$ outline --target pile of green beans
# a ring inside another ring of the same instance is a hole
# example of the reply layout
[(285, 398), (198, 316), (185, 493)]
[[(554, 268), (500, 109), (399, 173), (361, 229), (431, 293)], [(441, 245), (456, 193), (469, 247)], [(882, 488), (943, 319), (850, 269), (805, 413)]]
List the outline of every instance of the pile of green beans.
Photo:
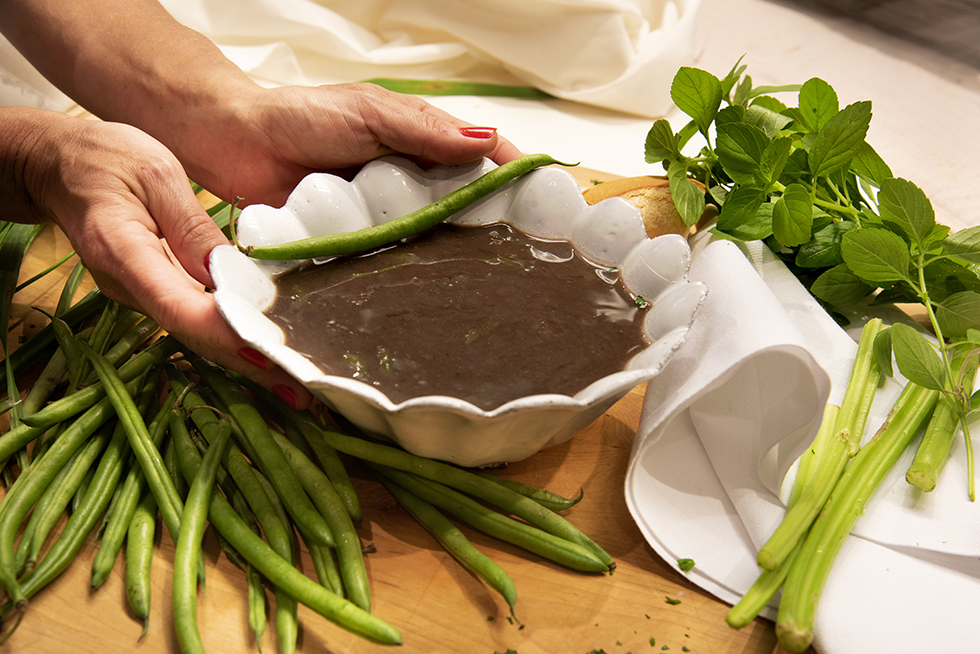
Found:
[[(296, 650), (299, 634), (298, 608), (301, 604), (352, 633), (381, 644), (401, 644), (399, 630), (371, 613), (371, 582), (358, 526), (365, 520), (349, 467), (354, 464), (368, 482), (380, 485), (463, 567), (503, 598), (515, 623), (517, 592), (511, 576), (469, 541), (457, 523), (464, 523), (540, 557), (582, 572), (609, 573), (616, 564), (603, 549), (558, 514), (583, 499), (563, 497), (525, 484), (423, 458), (374, 441), (327, 413), (295, 410), (267, 390), (196, 355), (146, 317), (123, 308), (96, 291), (71, 304), (83, 269), (77, 265), (47, 326), (0, 364), (10, 398), (0, 398), (0, 416), (9, 412), (8, 429), (0, 431), (0, 480), (6, 487), (0, 509), (0, 645), (30, 613), (31, 600), (77, 560), (84, 544), (93, 539), (98, 546), (91, 562), (91, 589), (102, 589), (120, 558), (124, 565), (125, 594), (130, 613), (143, 624), (139, 640), (149, 634), (156, 524), (160, 519), (174, 544), (171, 627), (182, 652), (204, 652), (204, 642), (197, 626), (196, 602), (207, 581), (201, 540), (210, 527), (228, 560), (244, 571), (248, 589), (248, 623), (260, 648), (273, 598), (278, 651), (289, 654)], [(452, 212), (528, 170), (555, 160), (534, 156), (501, 168), (413, 220), (413, 230), (447, 211)], [(15, 381), (33, 370), (41, 370), (24, 398)], [(303, 547), (314, 564), (315, 580), (298, 569)]]

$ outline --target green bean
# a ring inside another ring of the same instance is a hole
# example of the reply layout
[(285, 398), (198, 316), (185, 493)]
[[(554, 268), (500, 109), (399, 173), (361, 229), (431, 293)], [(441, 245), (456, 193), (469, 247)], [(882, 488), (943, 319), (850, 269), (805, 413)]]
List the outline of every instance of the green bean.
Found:
[(84, 342), (79, 342), (82, 352), (92, 363), (106, 391), (108, 398), (114, 407), (137, 460), (155, 497), (163, 519), (174, 541), (179, 535), (182, 502), (164, 465), (159, 451), (153, 444), (144, 420), (130, 394), (126, 391), (116, 370), (100, 355), (95, 352)]
[(506, 163), (486, 173), (477, 179), (451, 192), (444, 197), (420, 209), (395, 219), (360, 230), (303, 239), (275, 245), (239, 247), (244, 253), (253, 258), (267, 260), (294, 260), (359, 253), (377, 248), (431, 228), (480, 199), (495, 191), (511, 180), (538, 167), (554, 164), (566, 165), (543, 153), (521, 157)]
[[(91, 586), (94, 589), (101, 587), (111, 572), (116, 558), (121, 548), (146, 485), (144, 473), (139, 465), (133, 465), (120, 487), (118, 500), (111, 504), (107, 514), (105, 527), (98, 551), (92, 563)], [(175, 395), (171, 392), (151, 420), (148, 428), (152, 443), (159, 449), (162, 445), (167, 432), (169, 412), (175, 400)]]
[(496, 512), (445, 485), (417, 475), (368, 461), (369, 466), (415, 495), (492, 536), (574, 570), (590, 572), (607, 572), (609, 567), (594, 552), (582, 546)]
[[(112, 497), (121, 477), (129, 447), (121, 420), (116, 426), (112, 437), (104, 452), (90, 486), (77, 511), (71, 515), (59, 537), (33, 571), (24, 577), (20, 590), (24, 598), (29, 598), (46, 586), (69, 566), (96, 525)], [(18, 605), (16, 600), (8, 603), (10, 609)]]
[(337, 450), (364, 460), (411, 472), (415, 474), (446, 485), (495, 505), (558, 537), (577, 544), (593, 552), (600, 560), (604, 561), (610, 571), (615, 568), (615, 562), (601, 547), (559, 515), (547, 509), (533, 500), (494, 482), (482, 478), (470, 472), (446, 463), (414, 455), (403, 450), (328, 430), (319, 429), (320, 436)]
[(270, 430), (263, 417), (250, 402), (240, 386), (215, 365), (196, 356), (191, 358), (195, 369), (205, 382), (224, 403), (235, 422), (239, 424), (256, 457), (254, 462), (273, 485), (296, 524), (312, 541), (325, 546), (332, 546), (334, 539), (328, 526), (311, 501), (293, 470), (274, 441)]
[(197, 652), (203, 654), (204, 649), (198, 628), (196, 616), (197, 576), (198, 557), (207, 523), (208, 509), (218, 467), (230, 435), (230, 425), (224, 422), (224, 428), (219, 431), (204, 457), (191, 483), (181, 517), (181, 530), (177, 543), (174, 557), (172, 594), (175, 632), (182, 651), (186, 654)]
[[(286, 404), (279, 397), (244, 377), (236, 376), (237, 380), (261, 398), (263, 402), (282, 417), (287, 427), (287, 436), (291, 435), (290, 426), (299, 431), (299, 437), (291, 439), (308, 457), (317, 461), (339, 495), (352, 519), (358, 522), (363, 518), (357, 493), (351, 482), (347, 471), (336, 450), (318, 436), (319, 425), (311, 412), (296, 409)], [(302, 438), (305, 448), (298, 442)], [(312, 457), (307, 450), (312, 450)]]
[(63, 285), (55, 311), (55, 315), (61, 317), (70, 309), (72, 300), (84, 276), (87, 271), (82, 261), (78, 260), (75, 264), (64, 285)]
[(273, 432), (273, 437), (316, 505), (328, 523), (336, 541), (336, 548), (343, 584), (349, 598), (356, 604), (366, 610), (370, 610), (370, 594), (367, 571), (364, 564), (361, 543), (348, 513), (329, 480), (321, 470), (284, 436)]
[[(13, 544), (18, 527), (34, 503), (73, 454), (101, 425), (114, 416), (115, 412), (109, 398), (103, 398), (74, 421), (50, 447), (41, 459), (37, 460), (28, 472), (19, 476), (0, 503), (0, 584), (7, 592), (10, 602), (22, 609), (27, 603), (16, 577), (16, 571), (13, 564)], [(140, 378), (127, 383), (126, 388), (135, 390), (143, 382)]]
[(515, 619), (514, 610), (517, 598), (516, 587), (511, 577), (495, 562), (475, 547), (464, 534), (430, 503), (423, 500), (386, 477), (381, 477), (382, 481), (388, 490), (413, 518), (436, 538), (442, 547), (470, 573), (483, 580), (503, 597), (509, 606), (511, 617)]
[(146, 492), (133, 511), (126, 533), (125, 582), (125, 590), (128, 604), (135, 616), (143, 622), (143, 629), (139, 637), (140, 641), (146, 634), (149, 626), (151, 599), (151, 573), (157, 512), (156, 500), (151, 492)]
[(343, 596), (344, 592), (343, 585), (339, 570), (331, 549), (323, 547), (310, 543), (306, 543), (314, 568), (317, 579), (321, 585), (339, 596)]
[(111, 438), (114, 425), (108, 422), (83, 446), (73, 454), (57, 480), (57, 484), (53, 481), (39, 500), (33, 511), (23, 538), (15, 552), (15, 562), (19, 570), (23, 570), (25, 565), (34, 567), (47, 537), (73, 498), (84, 492), (84, 482), (87, 475), (94, 472), (95, 468), (94, 464)]
[(584, 489), (580, 489), (578, 495), (569, 499), (553, 492), (517, 480), (500, 477), (482, 470), (473, 470), (474, 473), (530, 498), (552, 511), (561, 511), (570, 508), (579, 502), (584, 496)]
[[(138, 348), (160, 331), (160, 326), (156, 321), (145, 316), (138, 324), (130, 329), (110, 348), (104, 354), (105, 358), (114, 366), (118, 367), (121, 363), (133, 355)], [(97, 376), (93, 370), (83, 382), (84, 386), (97, 382)]]
[(268, 599), (266, 595), (260, 574), (252, 565), (246, 564), (246, 574), (248, 597), (248, 621), (255, 637), (257, 649), (262, 654), (261, 639), (266, 627), (268, 612)]
[[(209, 512), (211, 523), (243, 557), (274, 585), (281, 588), (293, 598), (329, 620), (351, 632), (378, 643), (394, 645), (401, 643), (401, 636), (391, 625), (365, 611), (351, 602), (339, 597), (315, 582), (279, 556), (268, 544), (255, 534), (220, 493), (213, 491)], [(197, 464), (182, 460), (181, 469), (186, 479), (192, 479), (197, 472)]]

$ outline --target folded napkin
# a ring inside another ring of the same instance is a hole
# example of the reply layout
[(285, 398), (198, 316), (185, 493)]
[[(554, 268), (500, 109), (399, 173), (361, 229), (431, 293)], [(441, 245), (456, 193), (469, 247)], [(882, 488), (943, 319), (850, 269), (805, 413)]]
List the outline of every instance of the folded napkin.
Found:
[(700, 0), (388, 0), (333, 1), (327, 0), (240, 0), (236, 1), (166, 0), (162, 2), (178, 20), (210, 37), (240, 67), (254, 77), (272, 84), (315, 84), (381, 77), (456, 79), (533, 85), (561, 98), (645, 116), (663, 116), (670, 108), (669, 88), (675, 70), (694, 61)]
[[(680, 557), (696, 560), (687, 578), (726, 602), (735, 603), (759, 575), (755, 555), (783, 516), (785, 495), (792, 481), (792, 463), (813, 439), (827, 401), (839, 405), (850, 374), (863, 315), (858, 314), (849, 334), (821, 308), (782, 263), (760, 243), (737, 245), (702, 232), (694, 239), (690, 278), (707, 283), (709, 294), (684, 346), (647, 390), (625, 486), (629, 508), (652, 548), (673, 566)], [(975, 651), (972, 615), (980, 604), (980, 506), (967, 500), (963, 445), (961, 437), (936, 491), (926, 494), (906, 484), (904, 474), (914, 449), (887, 476), (848, 539), (829, 578), (818, 612), (814, 648), (823, 654), (889, 654), (902, 651), (947, 652)], [(878, 392), (863, 441), (870, 440), (899, 394), (903, 380), (888, 380)], [(774, 619), (776, 602), (763, 615)]]

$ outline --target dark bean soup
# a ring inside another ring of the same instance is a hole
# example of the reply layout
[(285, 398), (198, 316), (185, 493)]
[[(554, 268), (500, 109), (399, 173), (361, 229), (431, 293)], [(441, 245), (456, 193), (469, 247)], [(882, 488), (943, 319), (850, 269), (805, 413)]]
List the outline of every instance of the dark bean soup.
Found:
[(524, 395), (554, 393), (572, 396), (597, 379), (624, 369), (629, 359), (648, 344), (643, 332), (643, 313), (613, 271), (598, 268), (579, 255), (569, 243), (537, 240), (503, 224), (463, 228), (444, 223), (420, 236), (367, 255), (342, 258), (293, 270), (277, 278), (277, 299), (266, 315), (285, 331), (287, 345), (306, 356), (326, 374), (351, 377), (375, 386), (395, 403), (428, 394), (458, 397), (488, 411)]

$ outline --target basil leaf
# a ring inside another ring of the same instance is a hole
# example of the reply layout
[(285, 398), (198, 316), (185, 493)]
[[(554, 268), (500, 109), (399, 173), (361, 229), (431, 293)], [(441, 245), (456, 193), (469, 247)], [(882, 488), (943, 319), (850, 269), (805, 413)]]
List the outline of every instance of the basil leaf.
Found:
[(764, 107), (758, 104), (754, 104), (745, 111), (744, 118), (745, 122), (761, 129), (769, 139), (773, 139), (777, 137), (781, 130), (787, 126), (792, 120), (792, 119), (778, 112)]
[(831, 85), (819, 78), (812, 78), (802, 85), (799, 94), (799, 112), (807, 130), (811, 132), (818, 132), (835, 115), (839, 112), (839, 103), (837, 94)]
[(768, 190), (773, 183), (779, 179), (788, 160), (792, 146), (792, 139), (788, 137), (783, 137), (770, 142), (766, 146), (761, 156), (758, 168), (755, 175), (756, 182)]
[(675, 76), (672, 83), (670, 92), (671, 98), (678, 108), (693, 119), (701, 133), (707, 135), (711, 124), (720, 106), (723, 95), (721, 82), (713, 75), (703, 70), (690, 67), (682, 67)]
[(908, 380), (925, 388), (936, 390), (943, 390), (946, 378), (945, 369), (936, 350), (919, 331), (912, 327), (903, 323), (896, 323), (891, 328), (891, 339), (896, 363), (900, 371)]
[(889, 377), (893, 377), (892, 356), (891, 327), (886, 327), (877, 334), (873, 343), (873, 354), (880, 371)]
[(925, 193), (911, 182), (898, 178), (891, 178), (883, 181), (878, 197), (880, 214), (884, 223), (899, 232), (906, 234), (912, 242), (916, 243), (923, 250), (936, 223), (934, 210)]
[(849, 105), (829, 119), (815, 136), (809, 151), (809, 165), (811, 174), (816, 177), (828, 175), (846, 166), (856, 156), (858, 148), (865, 138), (871, 119), (871, 104), (868, 100)]
[(963, 291), (950, 295), (937, 306), (936, 317), (945, 338), (956, 338), (965, 337), (969, 331), (980, 328), (980, 293), (973, 291)]
[(791, 184), (786, 189), (773, 208), (773, 234), (781, 245), (792, 247), (806, 243), (810, 240), (813, 217), (811, 196), (807, 188), (800, 184)]
[(820, 299), (834, 306), (841, 307), (854, 306), (875, 289), (855, 275), (845, 264), (840, 264), (822, 273), (813, 283), (810, 288), (811, 294)]
[(953, 256), (974, 263), (980, 263), (980, 225), (960, 230), (949, 235), (943, 242), (943, 252), (948, 255)]
[(845, 262), (856, 275), (867, 281), (880, 283), (907, 280), (910, 261), (908, 245), (900, 236), (884, 229), (872, 228), (851, 230), (842, 237), (841, 250)]
[(765, 194), (762, 190), (749, 187), (739, 187), (728, 194), (718, 219), (717, 230), (722, 233), (739, 240), (760, 240), (769, 236), (772, 232), (771, 210), (764, 207)]

